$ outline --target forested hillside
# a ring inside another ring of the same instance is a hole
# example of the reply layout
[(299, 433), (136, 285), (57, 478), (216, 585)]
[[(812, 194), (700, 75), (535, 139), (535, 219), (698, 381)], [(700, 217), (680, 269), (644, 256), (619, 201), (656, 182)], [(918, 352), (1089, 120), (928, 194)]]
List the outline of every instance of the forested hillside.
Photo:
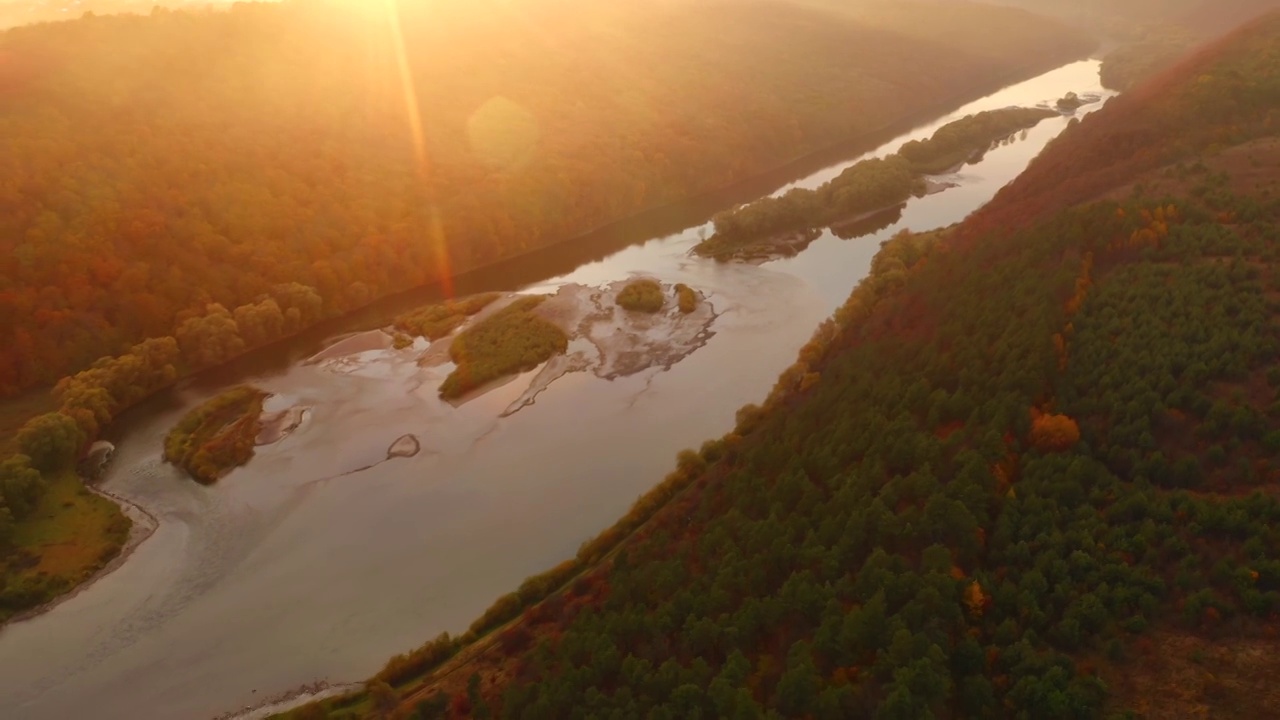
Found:
[[(1083, 36), (1025, 12), (959, 3), (854, 3), (839, 14), (776, 1), (691, 0), (594, 3), (575, 0), (457, 3), (401, 2), (399, 15), (386, 15), (387, 4), (300, 0), (277, 4), (237, 3), (227, 12), (98, 17), (15, 29), (0, 35), (0, 348), (0, 394), (49, 383), (146, 338), (174, 335), (183, 322), (262, 302), (284, 283), (304, 284), (318, 296), (317, 317), (339, 314), (380, 296), (537, 248), (644, 209), (727, 184), (977, 89), (1076, 56), (1090, 47)], [(213, 363), (286, 327), (265, 308), (266, 335), (214, 318), (214, 351), (182, 347), (188, 367)]]
[(1097, 113), (1099, 119), (1082, 124), (1047, 147), (1016, 180), (1001, 190), (965, 227), (976, 230), (1021, 223), (1090, 199), (1136, 176), (1205, 149), (1219, 150), (1255, 137), (1274, 135), (1280, 128), (1280, 88), (1271, 75), (1280, 61), (1280, 44), (1263, 31), (1273, 20), (1251, 25), (1182, 59), (1173, 69), (1110, 102)]
[[(744, 407), (734, 432), (681, 456), (678, 470), (614, 529), (584, 547), (578, 559), (524, 585), (480, 620), (462, 642), (441, 638), (417, 655), (395, 661), (361, 694), (304, 708), (293, 717), (732, 718), (1259, 718), (1280, 716), (1272, 681), (1280, 667), (1280, 376), (1273, 364), (1280, 347), (1280, 155), (1274, 137), (1280, 77), (1280, 13), (1240, 32), (1170, 76), (1072, 127), (991, 210), (943, 233), (894, 237), (875, 259), (871, 275), (818, 333), (761, 408)], [(1037, 200), (1051, 172), (1067, 194), (1062, 201)], [(1105, 162), (1094, 142), (1126, 139)], [(1159, 177), (1165, 190), (1156, 195), (1145, 180)]]

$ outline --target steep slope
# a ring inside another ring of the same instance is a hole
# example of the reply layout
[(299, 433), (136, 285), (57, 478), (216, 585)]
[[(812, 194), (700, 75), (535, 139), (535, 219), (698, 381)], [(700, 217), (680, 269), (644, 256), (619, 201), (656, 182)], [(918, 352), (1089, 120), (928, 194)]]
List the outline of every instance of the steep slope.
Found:
[[(945, 718), (1280, 717), (1280, 699), (1265, 680), (1277, 671), (1280, 560), (1280, 373), (1271, 366), (1280, 346), (1280, 198), (1260, 187), (1234, 192), (1224, 154), (1170, 170), (1181, 195), (1090, 201), (1055, 213), (1048, 198), (1018, 216), (1012, 198), (946, 234), (898, 236), (881, 250), (867, 279), (782, 378), (763, 408), (744, 408), (734, 432), (681, 457), (678, 470), (616, 528), (585, 547), (577, 560), (523, 586), (473, 627), (467, 648), (447, 637), (391, 665), (362, 694), (301, 709), (294, 717), (651, 717)], [(1047, 155), (1069, 192), (1097, 195), (1154, 163), (1197, 156), (1224, 139), (1253, 142), (1254, 173), (1280, 176), (1270, 141), (1280, 14), (1249, 27), (1120, 106), (1090, 116)], [(1087, 162), (1067, 162), (1102, 137), (1129, 137), (1097, 176)], [(982, 229), (1011, 216), (1015, 229)]]
[(1098, 118), (1071, 129), (1046, 149), (1017, 180), (1006, 187), (966, 225), (977, 230), (1018, 225), (1094, 197), (1144, 172), (1218, 148), (1226, 147), (1260, 135), (1274, 134), (1280, 126), (1280, 85), (1274, 70), (1280, 63), (1280, 47), (1272, 37), (1278, 18), (1272, 13), (1195, 52), (1162, 75), (1114, 100), (1097, 113)]

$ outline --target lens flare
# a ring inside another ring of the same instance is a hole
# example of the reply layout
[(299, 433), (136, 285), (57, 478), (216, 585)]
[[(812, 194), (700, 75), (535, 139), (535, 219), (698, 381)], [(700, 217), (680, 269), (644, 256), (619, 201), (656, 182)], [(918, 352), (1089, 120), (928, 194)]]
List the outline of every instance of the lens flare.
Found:
[(400, 18), (399, 0), (384, 0), (390, 34), (390, 40), (398, 71), (418, 177), (426, 196), (425, 200), (430, 214), (427, 240), (431, 245), (438, 273), (438, 279), (445, 297), (454, 297), (453, 273), (442, 221), (430, 180), (431, 166), (421, 114), (421, 110), (406, 49)]

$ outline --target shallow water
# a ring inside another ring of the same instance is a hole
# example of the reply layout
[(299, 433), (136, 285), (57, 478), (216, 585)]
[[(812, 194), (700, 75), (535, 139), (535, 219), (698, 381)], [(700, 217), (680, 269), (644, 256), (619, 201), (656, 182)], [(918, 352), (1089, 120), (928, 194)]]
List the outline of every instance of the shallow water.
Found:
[[(161, 521), (158, 529), (121, 568), (47, 614), (0, 630), (0, 707), (5, 718), (204, 718), (253, 704), (303, 683), (356, 681), (375, 672), (387, 658), (445, 630), (460, 632), (496, 597), (574, 553), (580, 544), (614, 521), (673, 467), (675, 452), (728, 431), (739, 406), (761, 400), (813, 330), (864, 276), (881, 241), (903, 227), (924, 230), (961, 220), (1015, 176), (1069, 120), (1052, 117), (946, 179), (959, 186), (909, 203), (897, 223), (870, 236), (843, 241), (828, 232), (798, 256), (757, 267), (690, 258), (689, 249), (711, 229), (705, 224), (631, 246), (534, 285), (488, 288), (552, 293), (567, 282), (599, 287), (640, 273), (698, 288), (715, 308), (714, 337), (674, 366), (607, 381), (589, 372), (568, 373), (538, 394), (535, 403), (502, 418), (537, 374), (535, 370), (457, 407), (438, 401), (434, 390), (451, 366), (418, 367), (415, 350), (368, 349), (334, 362), (274, 364), (224, 379), (225, 383), (252, 382), (278, 395), (269, 408), (310, 407), (299, 428), (212, 487), (199, 486), (160, 461), (161, 437), (186, 408), (218, 390), (208, 383), (193, 384), (132, 415), (105, 481), (105, 489), (138, 503)], [(1052, 101), (1069, 91), (1103, 94), (1093, 60), (1071, 64), (988, 96), (867, 154), (881, 156), (967, 112)], [(386, 459), (389, 446), (404, 434), (416, 435), (422, 449), (415, 457)], [(853, 158), (788, 184), (814, 188), (860, 158)]]

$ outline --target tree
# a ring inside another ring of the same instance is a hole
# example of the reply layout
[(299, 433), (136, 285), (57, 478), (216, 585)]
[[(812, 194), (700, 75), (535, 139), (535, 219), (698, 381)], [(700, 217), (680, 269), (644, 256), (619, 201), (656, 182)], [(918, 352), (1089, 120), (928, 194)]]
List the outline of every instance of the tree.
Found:
[(788, 654), (787, 669), (779, 680), (775, 693), (775, 706), (788, 717), (799, 717), (811, 712), (822, 687), (822, 679), (818, 673), (808, 643), (801, 641), (792, 646)]
[(86, 438), (82, 430), (73, 419), (59, 412), (50, 412), (28, 421), (19, 431), (17, 437), (22, 453), (28, 457), (31, 466), (43, 472), (51, 472), (69, 466), (74, 460)]
[(480, 688), (481, 684), (481, 679), (479, 673), (474, 673), (468, 678), (467, 691), (467, 697), (472, 709), (472, 715), (479, 720), (488, 720), (491, 716), (491, 712), (489, 707), (482, 696)]
[(964, 602), (972, 618), (976, 620), (980, 620), (984, 612), (989, 601), (989, 597), (983, 590), (982, 585), (976, 580), (974, 580), (966, 586), (964, 594)]
[(7, 506), (6, 515), (10, 515), (9, 520), (25, 518), (33, 511), (45, 489), (45, 483), (39, 472), (32, 468), (28, 457), (21, 455), (14, 455), (0, 463), (0, 498), (4, 499), (3, 505)]
[(449, 700), (447, 695), (437, 690), (431, 697), (418, 703), (415, 709), (415, 716), (414, 720), (443, 720), (446, 718), (449, 706)]
[(247, 346), (240, 335), (238, 325), (230, 312), (220, 304), (208, 304), (205, 315), (189, 318), (177, 330), (177, 340), (187, 361), (194, 367), (206, 367), (223, 362), (243, 352)]
[[(2, 504), (0, 504), (0, 548), (8, 547), (11, 543), (15, 527), (15, 521), (10, 509)], [(0, 581), (0, 589), (4, 586)]]
[(1048, 414), (1037, 414), (1033, 419), (1030, 439), (1033, 445), (1043, 452), (1063, 452), (1074, 446), (1080, 439), (1080, 431), (1076, 422), (1066, 415)]
[(399, 701), (398, 693), (387, 683), (382, 680), (375, 679), (368, 683), (367, 690), (374, 706), (379, 715), (384, 717), (390, 714), (396, 707)]

